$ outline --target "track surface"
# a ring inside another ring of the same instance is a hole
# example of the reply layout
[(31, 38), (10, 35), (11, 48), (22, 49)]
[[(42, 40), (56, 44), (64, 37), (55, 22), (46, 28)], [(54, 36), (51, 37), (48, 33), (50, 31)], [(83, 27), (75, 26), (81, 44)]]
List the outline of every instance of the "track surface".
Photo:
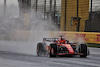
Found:
[(91, 55), (86, 58), (80, 58), (79, 56), (69, 57), (59, 57), (55, 58), (41, 57), (37, 57), (36, 55), (32, 55), (24, 54), (14, 53), (8, 52), (0, 51), (0, 67), (100, 67), (100, 48), (89, 48), (91, 52)]

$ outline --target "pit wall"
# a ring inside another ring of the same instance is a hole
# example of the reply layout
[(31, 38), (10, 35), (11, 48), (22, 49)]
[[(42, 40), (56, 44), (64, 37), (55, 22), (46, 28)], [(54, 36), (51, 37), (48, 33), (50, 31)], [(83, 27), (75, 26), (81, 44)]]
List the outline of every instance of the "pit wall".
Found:
[(67, 40), (77, 42), (82, 42), (91, 43), (95, 43), (100, 44), (100, 33), (88, 32), (72, 32), (58, 31), (33, 31), (35, 32), (31, 31), (24, 31), (17, 30), (13, 31), (13, 36), (15, 36), (11, 39), (16, 40), (22, 41), (21, 40), (25, 41), (29, 40), (30, 41), (34, 40), (38, 40), (42, 41), (43, 38), (56, 38), (57, 36), (57, 38), (61, 35), (63, 35)]

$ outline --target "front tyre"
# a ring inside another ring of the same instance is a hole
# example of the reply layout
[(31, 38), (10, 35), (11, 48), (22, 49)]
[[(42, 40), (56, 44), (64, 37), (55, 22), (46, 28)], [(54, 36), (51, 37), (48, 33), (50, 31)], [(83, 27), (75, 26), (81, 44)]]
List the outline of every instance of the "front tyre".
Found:
[(50, 50), (49, 57), (56, 57), (57, 55), (57, 44), (50, 44)]

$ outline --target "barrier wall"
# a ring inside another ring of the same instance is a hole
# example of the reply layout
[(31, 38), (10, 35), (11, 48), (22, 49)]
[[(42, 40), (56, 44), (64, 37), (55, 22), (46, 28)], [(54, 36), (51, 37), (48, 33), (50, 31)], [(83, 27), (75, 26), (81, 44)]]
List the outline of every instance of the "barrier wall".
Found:
[[(40, 31), (42, 32), (36, 31), (30, 31), (32, 32), (28, 31), (24, 31), (16, 30), (15, 32), (14, 30), (13, 36), (14, 34), (14, 39), (25, 40), (23, 41), (31, 39), (32, 38), (34, 39), (32, 40), (36, 39), (37, 39), (37, 40), (41, 38), (41, 40), (42, 42), (42, 38), (46, 37), (49, 38), (55, 38), (60, 36), (61, 35), (62, 35), (67, 39), (71, 41), (80, 42), (93, 43), (95, 43), (100, 44), (100, 33), (86, 32), (71, 32), (57, 31)], [(30, 38), (30, 37), (31, 37), (31, 38)]]
[[(91, 33), (87, 32), (57, 32), (58, 36), (59, 34), (62, 35), (60, 34), (64, 35), (64, 36), (66, 39), (78, 42), (82, 42), (91, 43), (95, 43), (100, 44), (100, 33), (95, 33), (91, 32), (93, 33), (89, 32)], [(53, 31), (52, 33), (54, 34)]]

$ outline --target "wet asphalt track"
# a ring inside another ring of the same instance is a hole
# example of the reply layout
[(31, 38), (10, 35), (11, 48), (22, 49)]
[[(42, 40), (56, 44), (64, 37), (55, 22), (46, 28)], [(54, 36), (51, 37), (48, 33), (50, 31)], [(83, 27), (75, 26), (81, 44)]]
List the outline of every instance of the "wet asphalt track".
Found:
[(0, 51), (0, 67), (100, 67), (100, 48), (89, 48), (91, 52), (91, 55), (86, 58), (80, 58), (79, 56), (69, 57), (60, 57), (54, 58), (42, 57), (38, 57), (35, 55), (22, 54), (20, 53), (21, 54), (17, 53), (6, 52)]

